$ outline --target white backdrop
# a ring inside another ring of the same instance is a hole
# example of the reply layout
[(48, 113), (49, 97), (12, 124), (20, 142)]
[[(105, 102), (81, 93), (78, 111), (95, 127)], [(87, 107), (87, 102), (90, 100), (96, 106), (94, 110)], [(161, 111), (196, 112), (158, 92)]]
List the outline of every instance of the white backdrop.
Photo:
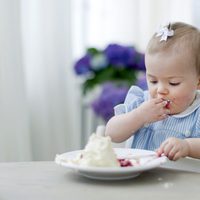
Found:
[[(91, 46), (102, 47), (112, 42), (132, 44), (136, 45), (139, 49), (144, 50), (148, 40), (161, 21), (170, 20), (174, 21), (179, 20), (195, 24), (199, 24), (199, 20), (194, 19), (195, 14), (193, 8), (194, 1), (184, 0), (66, 0), (0, 0), (0, 161), (46, 160), (52, 160), (57, 152), (59, 153), (80, 148), (81, 139), (80, 120), (81, 115), (80, 111), (81, 103), (79, 85), (73, 71), (73, 61), (83, 54), (86, 47)], [(195, 7), (196, 12), (199, 10)]]
[(20, 12), (19, 3), (16, 1), (6, 1), (0, 1), (1, 4), (0, 9), (0, 161), (23, 160), (31, 160), (31, 145), (29, 125), (29, 121), (28, 110), (25, 87), (25, 82), (23, 72), (23, 67), (21, 39), (20, 20)]
[(75, 148), (79, 148), (80, 129), (79, 124), (79, 95), (72, 66), (71, 23), (71, 6), (70, 1), (61, 0), (57, 1), (51, 0), (24, 0), (20, 1), (4, 0), (0, 0), (0, 36), (1, 40), (0, 51), (1, 60), (0, 67), (0, 107), (1, 111), (0, 126), (0, 161), (31, 160), (52, 160), (56, 153), (64, 152)]
[(118, 42), (136, 45), (139, 49), (144, 50), (150, 37), (155, 31), (161, 23), (168, 21), (182, 21), (194, 24), (193, 11), (194, 4), (199, 0), (135, 0), (104, 0), (98, 1), (90, 0), (86, 0), (87, 4), (86, 16), (87, 22), (87, 27), (86, 42), (89, 46), (93, 45), (101, 47), (109, 43), (114, 42)]

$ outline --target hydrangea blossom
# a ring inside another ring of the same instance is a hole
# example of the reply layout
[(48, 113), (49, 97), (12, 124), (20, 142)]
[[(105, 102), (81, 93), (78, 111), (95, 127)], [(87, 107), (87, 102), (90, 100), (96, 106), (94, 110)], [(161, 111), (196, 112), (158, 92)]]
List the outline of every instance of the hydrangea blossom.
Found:
[(108, 83), (103, 85), (102, 91), (99, 97), (93, 101), (91, 105), (94, 111), (97, 115), (101, 117), (106, 121), (107, 121), (114, 115), (114, 111), (113, 108), (118, 104), (123, 102), (128, 91), (128, 88), (123, 86), (119, 87), (111, 83)]
[(88, 54), (87, 54), (81, 58), (76, 62), (74, 67), (75, 69), (76, 74), (79, 75), (84, 75), (89, 73), (90, 71), (91, 73), (91, 69), (90, 62), (91, 56)]
[[(84, 80), (83, 87), (83, 94), (85, 94), (90, 90), (92, 90), (95, 86), (99, 85), (103, 85), (102, 91), (99, 97), (92, 102), (92, 107), (94, 111), (97, 115), (102, 117), (105, 121), (109, 120), (113, 115), (113, 107), (118, 104), (123, 102), (129, 87), (134, 84), (136, 84), (146, 90), (146, 81), (145, 77), (138, 76), (139, 72), (145, 72), (144, 54), (137, 51), (135, 47), (131, 46), (125, 46), (117, 44), (109, 44), (106, 48), (101, 50), (94, 48), (89, 48), (84, 56), (77, 60), (74, 66), (74, 69), (77, 75), (82, 76)], [(120, 82), (123, 85), (119, 85)]]
[(147, 90), (148, 86), (147, 87), (147, 82), (145, 73), (143, 73), (139, 75), (135, 84), (136, 85), (142, 89), (145, 90)]
[[(114, 107), (119, 104), (124, 102), (126, 96), (129, 89), (127, 86), (117, 86), (116, 84), (112, 83), (107, 83), (103, 85), (101, 93), (91, 104), (93, 110), (97, 116), (99, 116), (104, 119), (105, 123), (106, 122), (114, 115)], [(138, 79), (136, 83), (136, 85), (145, 90), (147, 89), (147, 85), (146, 78), (145, 74), (141, 74)]]

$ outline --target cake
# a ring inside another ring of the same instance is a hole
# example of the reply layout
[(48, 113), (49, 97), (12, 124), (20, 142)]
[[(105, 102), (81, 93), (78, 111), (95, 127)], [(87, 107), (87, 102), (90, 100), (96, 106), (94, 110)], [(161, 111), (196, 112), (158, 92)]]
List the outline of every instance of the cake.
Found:
[(123, 167), (136, 166), (140, 164), (138, 159), (136, 159), (130, 158), (130, 159), (122, 157), (117, 157), (115, 151), (112, 146), (111, 138), (108, 136), (104, 136), (96, 134), (92, 134), (89, 138), (88, 142), (83, 150), (79, 151), (74, 158), (66, 158), (61, 155), (56, 155), (55, 162), (58, 163), (62, 162), (70, 164), (77, 165), (85, 167)]
[(76, 163), (82, 166), (86, 166), (105, 167), (118, 167), (120, 166), (120, 162), (119, 162), (115, 153), (112, 147), (111, 138), (108, 136), (102, 136), (94, 134), (93, 133), (90, 137), (88, 142), (84, 149), (78, 156), (75, 160)]

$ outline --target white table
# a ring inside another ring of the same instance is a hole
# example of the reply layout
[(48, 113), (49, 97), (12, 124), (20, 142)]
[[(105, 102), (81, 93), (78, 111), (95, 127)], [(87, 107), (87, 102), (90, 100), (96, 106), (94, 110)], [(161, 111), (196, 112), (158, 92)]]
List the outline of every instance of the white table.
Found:
[[(82, 177), (63, 167), (57, 165), (53, 162), (20, 162), (18, 163), (0, 163), (0, 199), (3, 200), (127, 200), (131, 199), (136, 200), (157, 200), (155, 199), (164, 200), (188, 200), (190, 199), (195, 200), (200, 199), (200, 173), (188, 172), (172, 169), (157, 168), (143, 173), (136, 178), (122, 181), (100, 181), (92, 180)], [(197, 167), (191, 167), (191, 172), (200, 168), (200, 160), (195, 160), (192, 165)], [(165, 166), (165, 168), (184, 168), (184, 162), (181, 164), (174, 164), (170, 166)], [(186, 166), (187, 170), (190, 170), (190, 166), (187, 165), (188, 161), (187, 159)]]

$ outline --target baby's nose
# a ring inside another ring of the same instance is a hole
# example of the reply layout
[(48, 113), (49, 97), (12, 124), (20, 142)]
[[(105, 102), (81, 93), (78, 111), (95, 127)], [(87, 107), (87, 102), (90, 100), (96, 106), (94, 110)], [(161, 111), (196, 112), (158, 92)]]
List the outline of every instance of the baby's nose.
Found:
[(160, 84), (157, 89), (157, 93), (162, 95), (165, 94), (163, 95), (168, 94), (169, 91), (168, 91), (167, 87), (163, 86), (165, 85)]

